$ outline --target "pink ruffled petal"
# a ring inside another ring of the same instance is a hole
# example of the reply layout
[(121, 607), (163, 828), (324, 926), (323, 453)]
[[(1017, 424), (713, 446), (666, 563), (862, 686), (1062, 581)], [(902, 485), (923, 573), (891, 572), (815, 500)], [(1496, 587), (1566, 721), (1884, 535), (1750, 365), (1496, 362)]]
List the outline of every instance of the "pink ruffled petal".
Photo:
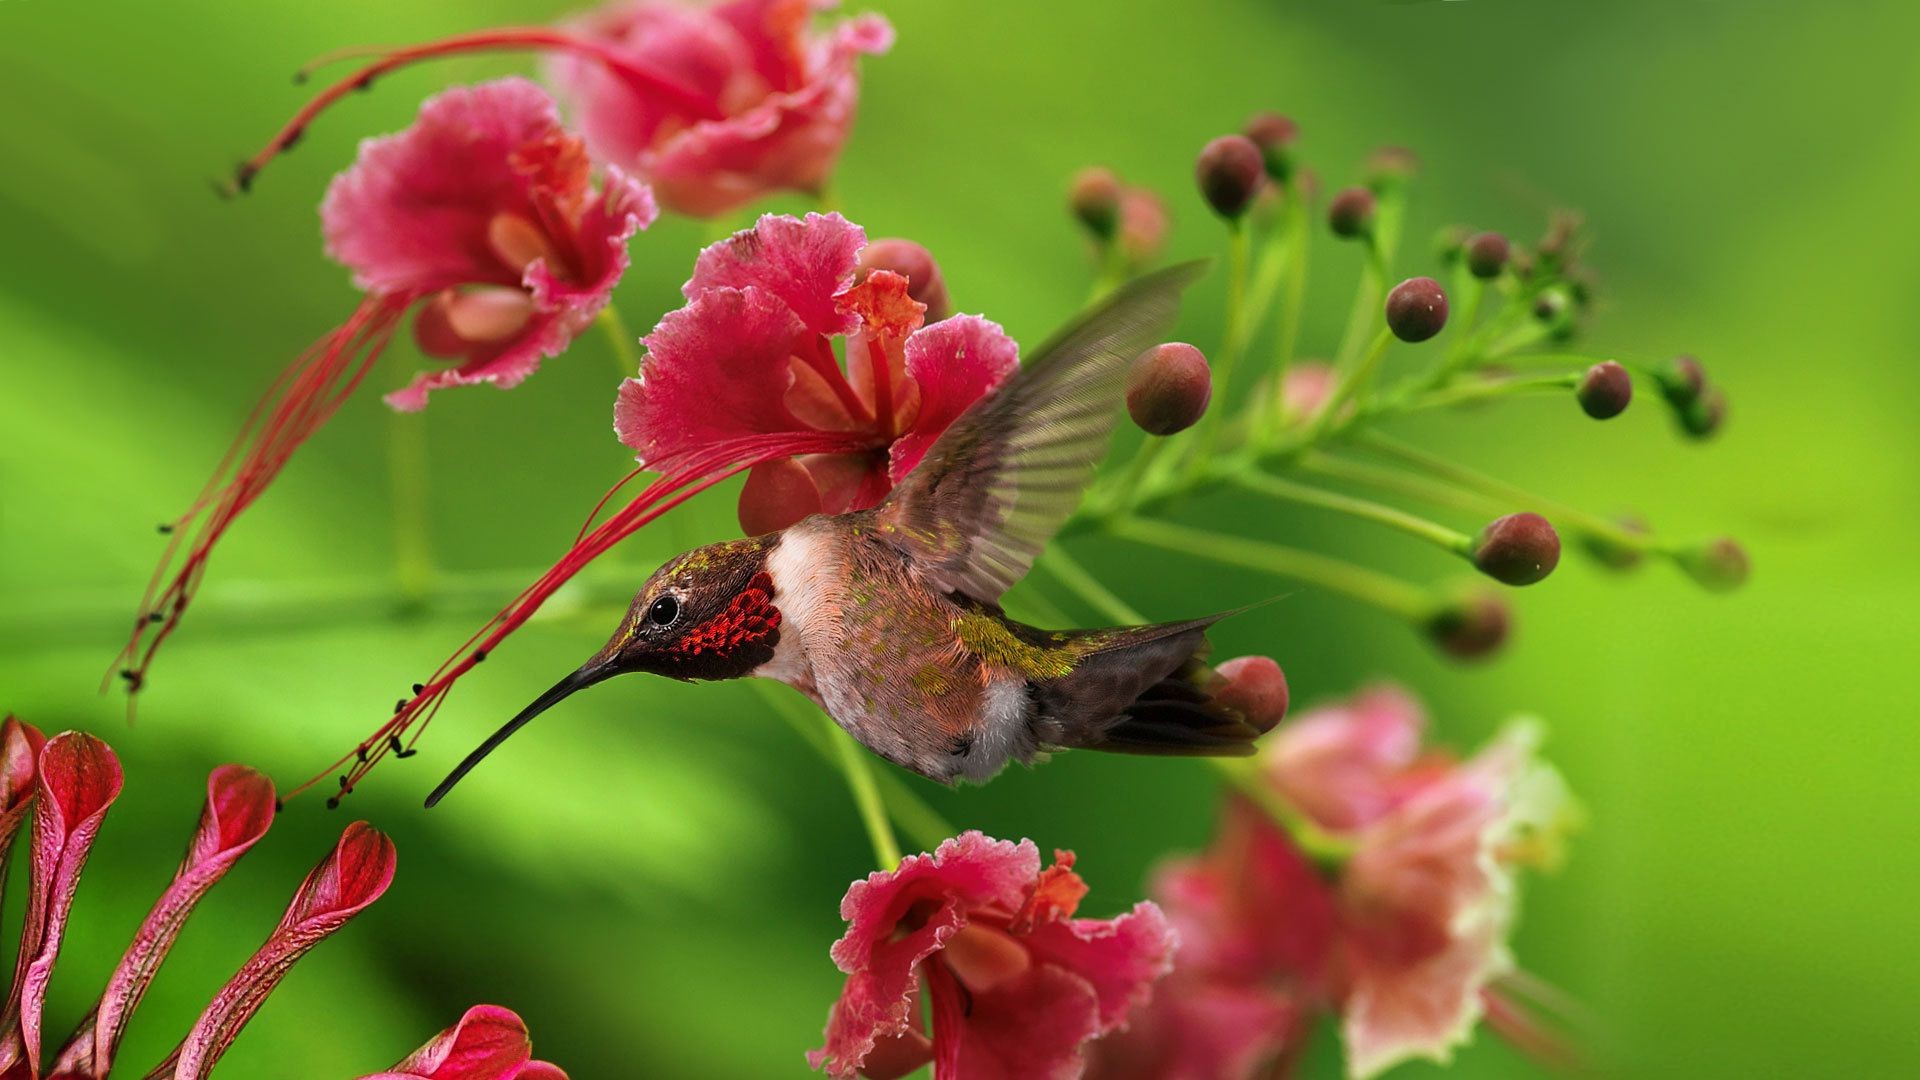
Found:
[(1352, 831), (1380, 818), (1409, 793), (1407, 772), (1421, 756), (1420, 739), (1427, 720), (1419, 703), (1401, 689), (1385, 686), (1362, 692), (1346, 702), (1307, 711), (1268, 739), (1268, 772), (1279, 792), (1323, 828), (1335, 831)]
[(82, 732), (66, 732), (47, 741), (40, 755), (31, 854), (31, 888), (12, 989), (5, 1014), (5, 1044), (0, 1046), (0, 1069), (23, 1064), (36, 1076), (40, 1069), (44, 1001), (79, 878), (106, 812), (121, 790), (122, 774), (117, 758), (107, 744)]
[(255, 954), (214, 998), (170, 1060), (176, 1080), (203, 1080), (287, 972), (304, 954), (379, 898), (390, 885), (395, 868), (395, 853), (391, 840), (365, 822), (355, 822), (344, 831), (335, 848), (305, 879), (278, 926)]
[(478, 1005), (467, 1010), (460, 1020), (386, 1072), (363, 1080), (404, 1077), (410, 1080), (512, 1080), (522, 1076), (531, 1058), (531, 1040), (523, 1020), (510, 1010), (494, 1005)]
[(1084, 1073), (1083, 1046), (1103, 1030), (1097, 994), (1083, 977), (1065, 968), (1038, 964), (1020, 976), (987, 992), (967, 994), (950, 973), (937, 966), (929, 972), (929, 989), (933, 999), (934, 1077), (940, 1080), (1073, 1080)]
[(611, 168), (601, 196), (586, 208), (573, 239), (584, 261), (582, 281), (559, 278), (544, 258), (528, 265), (522, 284), (529, 291), (535, 315), (515, 333), (499, 341), (473, 347), (464, 361), (455, 367), (420, 374), (405, 387), (384, 397), (389, 406), (406, 412), (425, 408), (431, 391), (450, 386), (490, 383), (501, 389), (512, 388), (536, 371), (544, 358), (561, 355), (601, 311), (629, 264), (628, 240), (655, 220), (658, 212), (650, 191), (642, 184)]
[(1135, 1014), (1126, 1030), (1102, 1037), (1090, 1045), (1088, 1077), (1092, 1080), (1254, 1080), (1258, 1077), (1287, 1075), (1277, 1071), (1258, 1071), (1303, 1040), (1310, 1013), (1291, 997), (1264, 985), (1186, 978), (1178, 971), (1157, 990), (1150, 1005)]
[(809, 213), (803, 218), (770, 214), (761, 216), (754, 226), (705, 248), (698, 256), (693, 274), (682, 290), (690, 302), (710, 290), (758, 288), (780, 299), (810, 332), (829, 337), (848, 333), (858, 326), (856, 317), (840, 308), (836, 298), (852, 283), (860, 249), (866, 245), (865, 230), (836, 213)]
[(142, 924), (110, 980), (90, 1020), (82, 1024), (55, 1064), (56, 1071), (104, 1075), (110, 1070), (113, 1055), (129, 1020), (195, 906), (221, 877), (267, 832), (275, 816), (275, 791), (271, 780), (263, 774), (237, 764), (215, 768), (207, 782), (207, 798), (199, 823), (173, 881)]
[(1039, 871), (1039, 853), (1031, 842), (994, 841), (975, 830), (944, 842), (934, 854), (909, 856), (893, 871), (875, 873), (851, 886), (840, 908), (850, 927), (830, 951), (835, 964), (850, 976), (829, 1018), (824, 1047), (809, 1053), (809, 1064), (837, 1078), (856, 1076), (879, 1038), (901, 1035), (912, 1029), (912, 1010), (920, 963), (967, 923), (970, 912), (989, 905), (1011, 913), (1024, 901)]
[(999, 387), (1018, 367), (1018, 346), (997, 324), (978, 316), (958, 315), (915, 331), (905, 345), (906, 372), (918, 388), (919, 408), (911, 427), (892, 444), (889, 470), (892, 481), (897, 483), (918, 464), (942, 432), (973, 404)]
[(526, 178), (510, 162), (514, 150), (559, 130), (558, 110), (544, 91), (522, 78), (508, 78), (475, 86), (451, 88), (426, 100), (414, 125), (397, 134), (366, 141), (354, 165), (334, 179), (320, 207), (328, 254), (353, 270), (356, 287), (373, 293), (425, 293), (469, 281), (518, 284), (520, 268), (508, 266), (488, 243), (490, 222), (501, 212), (536, 220), (528, 198)]
[(1038, 923), (1023, 939), (1037, 961), (1073, 972), (1091, 988), (1096, 998), (1098, 1031), (1102, 1033), (1124, 1026), (1130, 1013), (1152, 996), (1154, 984), (1173, 970), (1176, 936), (1166, 916), (1156, 904), (1142, 900), (1130, 912), (1109, 920), (1077, 919)]

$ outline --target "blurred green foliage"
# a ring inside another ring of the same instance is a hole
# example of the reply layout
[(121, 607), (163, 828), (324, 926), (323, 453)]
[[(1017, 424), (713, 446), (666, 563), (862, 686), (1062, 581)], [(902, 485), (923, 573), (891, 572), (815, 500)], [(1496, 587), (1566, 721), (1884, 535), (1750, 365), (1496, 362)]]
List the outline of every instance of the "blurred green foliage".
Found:
[[(1077, 166), (1102, 161), (1172, 197), (1177, 257), (1217, 252), (1222, 236), (1189, 189), (1192, 152), (1260, 107), (1296, 115), (1310, 164), (1337, 186), (1376, 144), (1407, 144), (1424, 159), (1404, 269), (1428, 267), (1422, 236), (1454, 220), (1530, 236), (1553, 205), (1587, 210), (1606, 289), (1595, 349), (1645, 357), (1696, 351), (1733, 396), (1732, 422), (1713, 445), (1683, 444), (1651, 401), (1601, 426), (1554, 398), (1403, 425), (1425, 444), (1594, 509), (1636, 508), (1674, 535), (1733, 532), (1754, 552), (1754, 583), (1734, 597), (1707, 596), (1659, 566), (1619, 580), (1578, 559), (1521, 596), (1516, 643), (1491, 667), (1451, 667), (1386, 618), (1304, 589), (1218, 629), (1221, 654), (1272, 653), (1306, 701), (1390, 675), (1424, 692), (1445, 738), (1474, 742), (1516, 710), (1552, 723), (1550, 750), (1592, 812), (1568, 869), (1532, 889), (1517, 946), (1523, 963), (1592, 1004), (1609, 1064), (1627, 1074), (1905, 1076), (1916, 1070), (1914, 709), (1903, 683), (1920, 642), (1913, 299), (1920, 282), (1920, 74), (1907, 7), (1690, 1), (1587, 5), (1451, 2), (879, 3), (901, 34), (895, 53), (868, 63), (862, 115), (836, 185), (841, 206), (876, 235), (910, 234), (938, 254), (960, 309), (985, 312), (1030, 343), (1076, 308), (1089, 278), (1060, 193)], [(160, 545), (151, 528), (189, 499), (270, 373), (351, 309), (345, 275), (319, 255), (313, 207), (361, 135), (402, 127), (430, 89), (517, 69), (509, 60), (458, 60), (398, 74), (329, 115), (243, 201), (221, 203), (206, 185), (302, 100), (287, 75), (321, 50), (556, 16), (559, 7), (494, 0), (253, 6), (4, 0), (0, 24), (0, 704), (47, 729), (93, 729), (122, 752), (129, 780), (84, 882), (49, 1010), (53, 1030), (84, 1011), (185, 841), (210, 766), (245, 760), (292, 782), (351, 744), (532, 570), (553, 558), (625, 459), (608, 430), (616, 361), (592, 336), (512, 394), (448, 391), (428, 411), (435, 552), (447, 572), (486, 575), (459, 603), (400, 614), (392, 590), (382, 408), (366, 392), (315, 440), (218, 553), (209, 590), (161, 661), (137, 726), (95, 690)], [(397, 839), (401, 872), (389, 897), (297, 970), (229, 1057), (227, 1076), (346, 1076), (383, 1066), (483, 999), (521, 1010), (541, 1052), (583, 1077), (797, 1075), (840, 981), (826, 956), (841, 891), (871, 860), (842, 786), (748, 688), (625, 680), (583, 695), (521, 737), (434, 814), (418, 798), (471, 743), (599, 643), (613, 611), (588, 597), (527, 628), (457, 692), (419, 758), (383, 768), (337, 815), (297, 802), (195, 920), (131, 1032), (129, 1067), (160, 1056), (259, 939), (350, 814), (368, 816)], [(1081, 754), (957, 793), (909, 780), (956, 823), (1078, 850), (1100, 915), (1137, 898), (1155, 860), (1208, 838), (1216, 781), (1198, 766)], [(1150, 616), (1177, 617), (1293, 588), (1204, 565), (1138, 565), (1125, 544), (1093, 538), (1075, 552)], [(1423, 578), (1455, 570), (1438, 556), (1352, 523), (1233, 497), (1188, 506), (1192, 519), (1340, 551)], [(616, 302), (638, 329), (671, 305), (707, 226), (669, 219), (641, 237)], [(603, 580), (638, 582), (660, 557), (733, 528), (730, 499), (714, 495), (628, 544)], [(1320, 245), (1305, 342), (1324, 352), (1343, 321), (1356, 252)], [(1485, 1037), (1458, 1064), (1469, 1075), (1525, 1075), (1530, 1067)], [(1218, 279), (1189, 305), (1187, 336), (1217, 341)], [(415, 358), (398, 346), (376, 380), (398, 384)]]

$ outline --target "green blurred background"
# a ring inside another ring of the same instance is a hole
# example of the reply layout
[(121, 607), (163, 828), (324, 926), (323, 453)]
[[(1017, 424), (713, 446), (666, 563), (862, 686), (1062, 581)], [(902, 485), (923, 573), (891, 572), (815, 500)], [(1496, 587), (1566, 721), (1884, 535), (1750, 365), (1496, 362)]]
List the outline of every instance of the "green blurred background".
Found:
[[(1404, 427), (1426, 444), (1593, 509), (1637, 508), (1674, 535), (1738, 534), (1755, 556), (1754, 582), (1737, 596), (1707, 596), (1662, 566), (1617, 578), (1577, 558), (1523, 596), (1514, 646), (1491, 666), (1450, 666), (1391, 620), (1307, 588), (1218, 629), (1220, 655), (1274, 654), (1305, 701), (1390, 675), (1425, 693), (1446, 739), (1470, 744), (1515, 711), (1537, 712), (1592, 819), (1565, 871), (1532, 887), (1516, 947), (1523, 963), (1591, 1004), (1608, 1069), (1632, 1075), (1913, 1075), (1916, 1053), (1914, 706), (1906, 687), (1920, 643), (1913, 313), (1920, 277), (1920, 74), (1905, 6), (1759, 3), (990, 2), (873, 4), (897, 23), (898, 48), (867, 65), (862, 113), (838, 178), (841, 205), (875, 234), (913, 235), (937, 253), (957, 302), (1034, 342), (1086, 294), (1085, 252), (1059, 207), (1066, 177), (1098, 161), (1170, 195), (1177, 257), (1216, 252), (1221, 233), (1189, 189), (1193, 151), (1259, 107), (1297, 116), (1310, 164), (1337, 186), (1374, 145), (1405, 143), (1424, 159), (1404, 270), (1429, 269), (1424, 236), (1455, 220), (1531, 237), (1552, 205), (1586, 209), (1606, 290), (1593, 348), (1644, 357), (1696, 351), (1733, 397), (1731, 424), (1711, 445), (1683, 443), (1651, 401), (1602, 426), (1544, 399)], [(399, 74), (332, 113), (241, 202), (219, 202), (206, 184), (303, 100), (288, 73), (325, 49), (555, 17), (562, 7), (500, 0), (260, 6), (0, 1), (0, 704), (48, 730), (87, 728), (120, 750), (129, 778), (81, 891), (48, 1015), (56, 1032), (85, 1009), (178, 854), (212, 764), (237, 759), (298, 780), (372, 728), (394, 699), (558, 551), (624, 460), (608, 429), (615, 359), (595, 335), (515, 392), (447, 391), (428, 413), (433, 539), (448, 598), (402, 613), (393, 587), (384, 412), (371, 392), (350, 404), (229, 536), (201, 602), (163, 656), (136, 726), (97, 687), (160, 545), (152, 525), (182, 508), (271, 374), (354, 304), (343, 273), (319, 254), (314, 205), (361, 135), (400, 128), (431, 89), (517, 69), (509, 60), (457, 60)], [(258, 940), (349, 814), (372, 818), (399, 843), (400, 875), (386, 900), (297, 969), (228, 1058), (225, 1076), (342, 1076), (382, 1067), (479, 1000), (512, 1005), (532, 1023), (537, 1050), (582, 1076), (796, 1076), (840, 982), (826, 955), (842, 890), (871, 860), (842, 785), (749, 688), (623, 681), (582, 696), (523, 735), (432, 815), (418, 799), (458, 755), (602, 640), (613, 611), (579, 600), (525, 630), (458, 691), (419, 758), (382, 768), (338, 815), (297, 802), (189, 928), (121, 1055), (133, 1067), (162, 1054)], [(1195, 765), (1080, 754), (953, 794), (908, 778), (956, 823), (1079, 851), (1094, 915), (1121, 909), (1157, 859), (1208, 839), (1214, 777)], [(1097, 537), (1072, 549), (1145, 613), (1171, 618), (1290, 587), (1205, 565), (1169, 566)], [(1191, 519), (1339, 551), (1425, 579), (1454, 571), (1441, 557), (1340, 519), (1218, 498), (1189, 507)], [(707, 226), (668, 219), (640, 238), (615, 302), (639, 330), (670, 306)], [(620, 551), (632, 585), (676, 547), (733, 529), (731, 499), (714, 495)], [(1319, 245), (1307, 349), (1325, 352), (1344, 317), (1355, 252)], [(1532, 1068), (1485, 1034), (1456, 1066), (1467, 1075), (1528, 1075)], [(1198, 291), (1185, 333), (1217, 341), (1218, 276)], [(393, 386), (416, 366), (399, 346), (374, 381)]]

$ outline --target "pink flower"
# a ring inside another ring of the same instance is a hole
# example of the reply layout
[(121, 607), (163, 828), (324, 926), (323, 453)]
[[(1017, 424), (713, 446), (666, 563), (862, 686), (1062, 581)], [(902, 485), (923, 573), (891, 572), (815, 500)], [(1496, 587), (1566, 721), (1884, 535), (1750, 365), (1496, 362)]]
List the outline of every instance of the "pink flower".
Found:
[[(909, 297), (909, 280), (888, 270), (874, 270), (854, 284), (866, 233), (837, 214), (810, 214), (804, 219), (773, 215), (702, 252), (685, 288), (688, 305), (667, 315), (645, 340), (650, 354), (640, 376), (621, 386), (615, 429), (648, 469), (674, 474), (716, 453), (732, 457), (779, 447), (780, 455), (755, 466), (742, 495), (740, 514), (748, 533), (771, 532), (813, 512), (835, 513), (874, 506), (920, 459), (942, 431), (972, 403), (993, 390), (1017, 367), (1017, 347), (997, 325), (977, 316), (958, 315), (925, 327), (925, 305)], [(844, 339), (845, 367), (835, 357), (833, 339)]]
[[(1339, 1016), (1351, 1076), (1369, 1077), (1413, 1056), (1445, 1061), (1493, 1003), (1502, 1014), (1518, 1015), (1496, 987), (1514, 970), (1505, 946), (1514, 910), (1517, 865), (1552, 861), (1554, 837), (1566, 818), (1566, 793), (1555, 772), (1533, 759), (1534, 729), (1517, 725), (1465, 763), (1420, 746), (1424, 718), (1416, 701), (1395, 688), (1379, 688), (1300, 716), (1270, 737), (1264, 766), (1276, 798), (1321, 838), (1312, 859), (1263, 807), (1239, 795), (1228, 802), (1214, 847), (1201, 858), (1178, 861), (1161, 872), (1155, 891), (1183, 941), (1179, 965), (1169, 984), (1216, 996), (1265, 1021), (1225, 1039), (1205, 1026), (1177, 1023), (1159, 1003), (1104, 1062), (1148, 1058), (1246, 1062), (1202, 1076), (1249, 1077), (1257, 1066), (1285, 1068), (1314, 1015)], [(1102, 1068), (1097, 1076), (1125, 1076), (1125, 1070)]]
[(426, 102), (412, 128), (364, 144), (358, 162), (335, 180), (320, 208), (329, 252), (349, 268), (366, 296), (348, 321), (318, 341), (287, 369), (257, 406), (199, 499), (163, 531), (172, 534), (121, 657), (121, 675), (135, 691), (142, 687), (154, 653), (175, 628), (200, 583), (214, 546), (241, 513), (263, 494), (298, 447), (321, 427), (357, 388), (409, 309), (419, 308), (414, 331), (423, 353), (453, 361), (387, 398), (396, 409), (420, 409), (435, 388), (479, 382), (511, 387), (568, 345), (602, 307), (627, 265), (626, 241), (656, 217), (647, 188), (612, 168), (596, 192), (581, 142), (560, 127), (555, 107), (542, 91), (524, 80), (509, 79), (445, 92)]
[(499, 1006), (481, 1005), (469, 1009), (459, 1021), (390, 1069), (360, 1080), (567, 1080), (566, 1073), (551, 1064), (531, 1059), (531, 1042), (526, 1026), (518, 1015)]
[(577, 21), (573, 29), (587, 40), (600, 41), (671, 77), (692, 95), (630, 80), (595, 59), (577, 54), (562, 55), (553, 66), (553, 77), (572, 106), (595, 156), (646, 176), (670, 210), (696, 216), (716, 216), (781, 190), (816, 192), (823, 187), (846, 140), (859, 91), (854, 61), (862, 54), (885, 52), (892, 44), (892, 28), (876, 14), (841, 22), (824, 36), (808, 32), (814, 10), (833, 7), (838, 0), (733, 0), (705, 7), (658, 2), (614, 3)]
[[(1042, 871), (1038, 850), (1029, 840), (1014, 844), (970, 831), (943, 843), (934, 854), (908, 857), (893, 871), (875, 873), (850, 887), (841, 909), (850, 926), (831, 953), (849, 979), (828, 1020), (825, 1047), (809, 1054), (809, 1063), (835, 1077), (898, 1077), (932, 1060), (936, 1080), (1008, 1076), (1044, 1078), (1079, 1076), (1085, 1042), (1121, 1028), (1171, 966), (1174, 937), (1160, 910), (1148, 901), (1109, 921), (1071, 918), (1087, 887), (1072, 869), (1072, 853), (1056, 852), (1056, 863)], [(920, 1015), (923, 997), (931, 1014), (931, 1037)]]
[[(246, 191), (265, 164), (294, 145), (312, 121), (335, 102), (396, 69), (426, 59), (475, 52), (531, 49), (555, 55), (551, 73), (572, 105), (596, 159), (650, 181), (670, 209), (695, 216), (716, 216), (783, 189), (816, 194), (824, 185), (846, 140), (859, 93), (855, 64), (860, 55), (885, 52), (892, 45), (892, 27), (878, 15), (862, 15), (817, 35), (808, 28), (815, 12), (837, 6), (837, 0), (733, 0), (704, 7), (658, 0), (626, 0), (581, 17), (568, 28), (510, 27), (464, 34), (389, 51), (325, 89), (298, 112), (262, 150), (238, 167), (231, 190)], [(350, 49), (323, 58), (312, 67), (368, 50)]]

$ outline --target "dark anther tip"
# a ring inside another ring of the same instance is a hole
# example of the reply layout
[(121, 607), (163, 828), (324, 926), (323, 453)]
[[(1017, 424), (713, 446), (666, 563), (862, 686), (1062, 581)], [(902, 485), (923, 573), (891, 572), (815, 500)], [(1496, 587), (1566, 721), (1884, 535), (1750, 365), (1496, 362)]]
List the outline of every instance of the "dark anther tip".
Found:
[(156, 624), (164, 621), (164, 615), (158, 611), (147, 614), (147, 622)]
[(393, 712), (398, 714), (404, 711), (407, 705), (407, 699), (397, 699)]
[(356, 752), (358, 761), (364, 763), (368, 761), (368, 749), (363, 745), (358, 747)]
[(337, 797), (330, 797), (326, 800), (325, 805), (328, 810), (337, 810), (340, 804), (340, 799)]
[(161, 523), (156, 526), (158, 532), (163, 535), (170, 534), (174, 531), (174, 526), (170, 523)]
[(416, 683), (411, 684), (411, 690), (413, 694), (417, 695), (423, 692), (425, 688), (424, 684), (416, 682)]
[(472, 659), (474, 663), (478, 663), (486, 661), (488, 653), (484, 650), (476, 650), (473, 654)]

